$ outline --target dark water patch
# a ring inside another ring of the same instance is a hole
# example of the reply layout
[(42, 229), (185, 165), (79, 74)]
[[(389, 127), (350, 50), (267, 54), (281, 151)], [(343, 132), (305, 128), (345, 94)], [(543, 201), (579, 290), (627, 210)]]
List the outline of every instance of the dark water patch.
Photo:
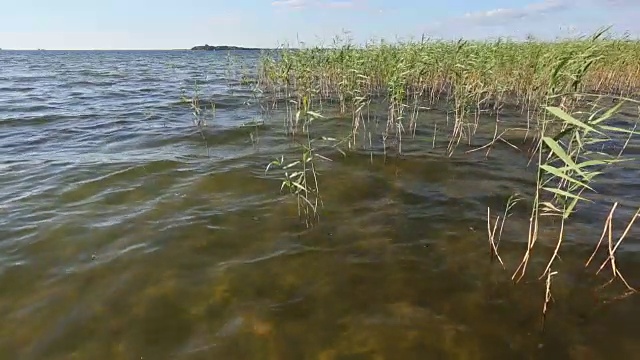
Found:
[(12, 105), (4, 107), (3, 111), (16, 117), (20, 117), (32, 115), (35, 113), (40, 113), (40, 114), (54, 111), (59, 110), (63, 110), (58, 107), (47, 105), (32, 105), (26, 108), (21, 106), (17, 106), (18, 101), (16, 100)]
[(79, 76), (85, 76), (93, 78), (93, 77), (104, 78), (102, 77), (109, 78), (120, 78), (124, 77), (122, 72), (116, 71), (110, 71), (88, 70), (81, 70), (74, 73), (78, 75)]
[(244, 121), (241, 119), (233, 119), (234, 123), (226, 126), (222, 125), (217, 125), (214, 120), (211, 125), (204, 129), (204, 134), (208, 142), (224, 145), (251, 140), (250, 134), (255, 131), (267, 133), (272, 130), (272, 125), (265, 125), (251, 126), (253, 120)]
[(50, 81), (54, 81), (58, 79), (54, 76), (56, 75), (51, 75), (47, 73), (42, 74), (36, 74), (25, 76), (19, 76), (21, 75), (11, 77), (11, 80), (16, 84), (29, 84), (46, 83)]
[(10, 87), (0, 87), (0, 93), (12, 93), (16, 92), (21, 93), (28, 93), (33, 91), (37, 89), (34, 87), (28, 87), (12, 86)]
[(107, 87), (111, 87), (117, 84), (117, 82), (111, 81), (107, 81), (85, 80), (80, 80), (78, 81), (70, 82), (59, 85), (59, 87), (66, 88), (82, 88)]

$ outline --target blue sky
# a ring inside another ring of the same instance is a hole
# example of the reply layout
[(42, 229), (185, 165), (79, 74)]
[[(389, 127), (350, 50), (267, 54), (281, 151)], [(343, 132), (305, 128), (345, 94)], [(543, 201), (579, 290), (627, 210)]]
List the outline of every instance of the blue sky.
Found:
[(355, 41), (361, 42), (371, 38), (400, 39), (419, 38), (422, 34), (442, 38), (481, 38), (501, 36), (525, 37), (528, 33), (544, 38), (589, 33), (602, 26), (613, 25), (616, 33), (628, 32), (634, 36), (640, 35), (640, 0), (447, 0), (443, 1), (337, 0), (110, 0), (97, 1), (76, 0), (7, 0), (0, 9), (0, 49), (158, 49), (185, 48), (204, 43), (272, 47), (284, 42), (294, 43), (298, 38), (308, 44), (326, 43), (344, 30), (348, 30)]

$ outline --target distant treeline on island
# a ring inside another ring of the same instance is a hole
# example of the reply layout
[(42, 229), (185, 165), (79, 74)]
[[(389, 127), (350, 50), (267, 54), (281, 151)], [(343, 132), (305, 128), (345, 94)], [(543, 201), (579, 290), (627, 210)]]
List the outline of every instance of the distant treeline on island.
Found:
[(203, 50), (207, 51), (222, 50), (262, 50), (259, 48), (239, 47), (235, 46), (213, 46), (206, 44), (207, 45), (193, 47), (191, 50)]

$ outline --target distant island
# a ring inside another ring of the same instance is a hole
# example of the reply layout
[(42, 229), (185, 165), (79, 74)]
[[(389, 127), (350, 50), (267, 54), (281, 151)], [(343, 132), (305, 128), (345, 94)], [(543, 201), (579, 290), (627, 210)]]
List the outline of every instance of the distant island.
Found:
[(260, 48), (236, 47), (238, 46), (213, 46), (206, 44), (202, 46), (196, 46), (190, 49), (193, 50), (202, 50), (206, 51), (223, 50), (260, 50)]

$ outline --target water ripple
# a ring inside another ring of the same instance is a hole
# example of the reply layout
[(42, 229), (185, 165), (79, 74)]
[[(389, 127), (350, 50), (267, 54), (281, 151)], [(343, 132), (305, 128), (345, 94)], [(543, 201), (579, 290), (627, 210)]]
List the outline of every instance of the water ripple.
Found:
[[(495, 338), (530, 337), (514, 309), (529, 308), (538, 313), (540, 292), (494, 296), (495, 280), (485, 279), (487, 264), (485, 231), (487, 206), (497, 213), (511, 194), (531, 191), (534, 174), (524, 153), (506, 146), (493, 149), (488, 160), (479, 152), (448, 157), (432, 150), (431, 127), (418, 129), (416, 139), (407, 140), (404, 156), (384, 156), (382, 143), (374, 143), (374, 150), (357, 150), (344, 157), (332, 148), (322, 152), (334, 161), (317, 164), (324, 205), (319, 226), (307, 230), (300, 220), (295, 198), (280, 194), (281, 172), (264, 172), (266, 164), (283, 154), (292, 160), (301, 154), (282, 133), (283, 107), (269, 117), (264, 115), (253, 91), (228, 75), (228, 71), (254, 70), (259, 53), (250, 51), (231, 64), (225, 53), (184, 51), (146, 52), (0, 52), (0, 316), (7, 321), (0, 326), (0, 352), (8, 358), (51, 357), (107, 358), (130, 357), (160, 358), (173, 353), (200, 352), (203, 358), (235, 358), (264, 339), (275, 349), (283, 345), (347, 335), (346, 342), (363, 338), (388, 339), (374, 328), (395, 333), (386, 345), (412, 338), (431, 338), (451, 329), (468, 328), (488, 345), (503, 346)], [(638, 205), (640, 167), (634, 162), (603, 177), (594, 200), (621, 199), (622, 218)], [(571, 233), (576, 236), (568, 246), (593, 245), (592, 235), (608, 209), (585, 207)], [(502, 249), (526, 240), (528, 212), (517, 210)], [(194, 127), (192, 109), (180, 97), (194, 95), (196, 82), (208, 123), (201, 131)], [(337, 114), (334, 120), (317, 124), (324, 131), (349, 131), (349, 122)], [(633, 233), (621, 249), (631, 258), (640, 250)], [(570, 325), (571, 310), (553, 314)], [(493, 304), (504, 304), (508, 311), (487, 306), (490, 296)], [(505, 250), (504, 259), (513, 261), (518, 255)], [(572, 292), (584, 285), (578, 281), (569, 283)], [(550, 336), (566, 336), (573, 331), (557, 331)], [(619, 149), (618, 138), (606, 150)], [(638, 146), (632, 143), (628, 150), (638, 154)], [(618, 330), (609, 339), (624, 338)], [(246, 126), (253, 121), (264, 122), (261, 126)], [(569, 253), (562, 262), (576, 261)], [(432, 313), (430, 303), (442, 305)], [(322, 344), (323, 355), (333, 356)]]

